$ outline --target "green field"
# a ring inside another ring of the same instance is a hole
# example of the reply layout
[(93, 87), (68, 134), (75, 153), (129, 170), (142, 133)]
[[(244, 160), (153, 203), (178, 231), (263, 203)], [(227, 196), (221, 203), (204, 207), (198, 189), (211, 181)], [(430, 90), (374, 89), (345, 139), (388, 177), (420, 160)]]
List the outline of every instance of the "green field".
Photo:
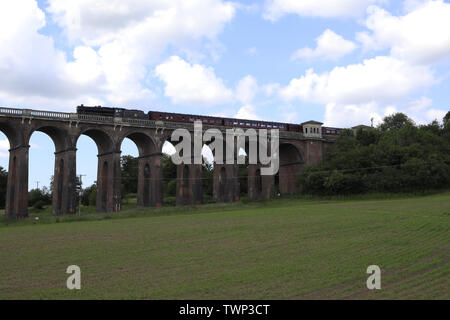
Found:
[[(56, 224), (54, 218), (0, 224), (0, 299), (26, 298), (31, 299), (310, 299), (449, 299), (450, 193), (443, 193), (434, 195), (383, 200), (327, 200), (281, 199), (259, 203), (241, 203), (230, 205), (209, 205), (196, 208), (128, 209), (117, 215), (86, 214), (78, 222), (76, 217), (63, 218)], [(81, 267), (82, 290), (71, 290), (66, 289), (66, 267), (74, 264)], [(381, 266), (381, 290), (369, 291), (366, 287), (366, 268), (373, 264)]]

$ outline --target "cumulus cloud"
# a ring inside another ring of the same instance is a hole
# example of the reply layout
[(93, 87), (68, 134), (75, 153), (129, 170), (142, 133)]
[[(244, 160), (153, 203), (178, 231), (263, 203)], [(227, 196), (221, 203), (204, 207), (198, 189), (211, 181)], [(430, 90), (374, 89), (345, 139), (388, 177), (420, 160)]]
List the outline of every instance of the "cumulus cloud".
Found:
[(287, 14), (296, 14), (300, 16), (306, 16), (326, 18), (345, 17), (352, 17), (360, 15), (370, 4), (386, 2), (383, 0), (300, 0), (302, 1), (294, 0), (266, 0), (263, 16), (267, 20), (275, 21)]
[(409, 2), (408, 10), (407, 14), (400, 16), (394, 16), (385, 10), (375, 6), (371, 6), (368, 10), (368, 17), (366, 21), (366, 26), (371, 32), (362, 32), (357, 35), (357, 39), (362, 43), (366, 50), (372, 50), (389, 49), (392, 56), (397, 58), (406, 60), (412, 63), (433, 63), (445, 57), (450, 57), (450, 4), (440, 0), (434, 1), (419, 1)]
[(329, 103), (327, 104), (325, 110), (325, 119), (324, 121), (325, 125), (335, 127), (350, 127), (361, 124), (367, 125), (371, 125), (371, 121), (373, 118), (373, 124), (376, 125), (382, 121), (383, 114), (386, 115), (392, 113), (392, 108), (388, 107), (383, 107), (374, 102), (369, 103), (355, 104)]
[(317, 47), (314, 49), (308, 48), (308, 47), (297, 50), (292, 56), (292, 60), (301, 59), (315, 59), (315, 58), (327, 60), (336, 60), (350, 53), (356, 49), (356, 45), (351, 41), (345, 39), (331, 30), (327, 29), (316, 39)]
[[(31, 105), (34, 101), (51, 98), (63, 100), (69, 98), (75, 98), (100, 92), (102, 83), (98, 79), (86, 78), (82, 81), (78, 78), (73, 77), (64, 52), (56, 49), (52, 38), (43, 35), (37, 32), (46, 25), (45, 15), (34, 0), (19, 0), (15, 1), (0, 1), (0, 47), (0, 73), (4, 76), (0, 77), (0, 97), (3, 101), (12, 102), (23, 102)], [(76, 64), (80, 68), (86, 59), (81, 55), (76, 57)], [(96, 80), (98, 84), (94, 85), (92, 80)]]
[(238, 111), (234, 117), (240, 119), (259, 120), (263, 120), (257, 115), (256, 110), (256, 108), (252, 105), (248, 104), (243, 106), (238, 110)]
[(215, 75), (213, 68), (204, 66), (199, 64), (190, 64), (177, 56), (172, 56), (166, 61), (156, 67), (155, 73), (158, 78), (165, 83), (165, 95), (170, 98), (175, 103), (181, 103), (207, 105), (211, 105), (220, 104), (231, 101), (233, 97), (232, 91), (225, 86), (222, 80)]
[(253, 76), (249, 75), (247, 75), (247, 76), (240, 80), (237, 86), (236, 91), (236, 98), (241, 102), (245, 104), (247, 104), (251, 102), (256, 94), (258, 89), (258, 85), (256, 80)]
[[(430, 86), (435, 83), (434, 73), (428, 66), (414, 65), (393, 57), (379, 56), (374, 58), (365, 60), (358, 64), (353, 64), (343, 67), (336, 67), (329, 72), (319, 74), (310, 69), (305, 72), (301, 77), (292, 79), (288, 85), (280, 89), (279, 94), (282, 99), (289, 101), (298, 100), (326, 105), (325, 120), (326, 125), (337, 126), (355, 125), (355, 123), (370, 124), (370, 119), (374, 117), (375, 123), (379, 122), (384, 115), (391, 112), (396, 105), (400, 104), (418, 89)], [(425, 99), (420, 102), (425, 108), (429, 107), (429, 101)], [(416, 119), (423, 119), (423, 110), (421, 115), (417, 114)]]
[(138, 104), (152, 99), (156, 96), (145, 84), (150, 71), (159, 60), (162, 54), (169, 45), (194, 57), (196, 48), (210, 50), (214, 56), (219, 46), (214, 38), (233, 17), (236, 9), (234, 4), (220, 0), (170, 1), (138, 1), (98, 0), (94, 5), (89, 0), (48, 1), (47, 12), (62, 29), (74, 47), (73, 51), (68, 53), (56, 48), (52, 37), (39, 33), (49, 19), (38, 6), (36, 0), (0, 1), (0, 48), (0, 72), (8, 77), (0, 77), (0, 99), (2, 103), (10, 105), (36, 105), (40, 103), (61, 108), (69, 106), (73, 108), (73, 103), (87, 103), (87, 101), (99, 101), (114, 105)]
[(236, 10), (235, 5), (231, 2), (224, 2), (220, 0), (192, 0), (188, 1), (168, 0), (156, 0), (152, 1), (130, 0), (126, 1), (116, 0), (97, 0), (94, 5), (91, 0), (49, 0), (48, 11), (53, 14), (54, 20), (65, 29), (68, 36), (73, 42), (79, 40), (90, 46), (100, 46), (114, 41), (119, 45), (125, 45), (127, 41), (131, 44), (148, 47), (158, 51), (169, 43), (183, 42), (186, 37), (193, 39), (204, 37), (212, 38), (222, 30), (225, 24), (233, 18)]
[(433, 73), (428, 67), (411, 65), (401, 60), (391, 57), (379, 56), (372, 59), (368, 59), (359, 64), (352, 64), (345, 67), (335, 67), (332, 71), (319, 74), (315, 73), (312, 69), (307, 70), (305, 74), (299, 78), (295, 78), (290, 81), (289, 85), (280, 90), (281, 97), (287, 100), (299, 99), (321, 103), (335, 102), (348, 104), (363, 103), (374, 101), (390, 102), (399, 100), (404, 98), (415, 89), (425, 86), (429, 86), (434, 82)]

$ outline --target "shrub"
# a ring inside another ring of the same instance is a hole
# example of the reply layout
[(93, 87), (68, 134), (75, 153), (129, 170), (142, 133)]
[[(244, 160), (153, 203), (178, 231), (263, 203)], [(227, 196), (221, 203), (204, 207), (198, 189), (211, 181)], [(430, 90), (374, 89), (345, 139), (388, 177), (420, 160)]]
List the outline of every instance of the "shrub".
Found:
[(44, 208), (45, 202), (43, 200), (39, 200), (33, 204), (33, 208), (38, 210), (42, 210)]

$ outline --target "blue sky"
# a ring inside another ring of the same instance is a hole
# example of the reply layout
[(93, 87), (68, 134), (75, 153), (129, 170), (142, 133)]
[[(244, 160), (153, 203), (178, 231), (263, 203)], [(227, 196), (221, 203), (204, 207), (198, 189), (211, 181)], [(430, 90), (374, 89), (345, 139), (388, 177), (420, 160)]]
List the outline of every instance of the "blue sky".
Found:
[[(0, 72), (0, 105), (13, 107), (43, 109), (73, 112), (79, 103), (112, 106), (238, 117), (299, 123), (311, 119), (322, 121), (325, 125), (344, 127), (369, 123), (372, 117), (377, 124), (386, 115), (399, 111), (406, 113), (419, 124), (441, 118), (450, 108), (450, 2), (441, 0), (283, 0), (249, 1), (195, 0), (186, 1), (89, 0), (19, 0), (0, 2)], [(53, 143), (44, 133), (34, 133), (31, 140), (30, 157), (30, 186), (47, 185), (53, 170)], [(87, 175), (84, 179), (88, 186), (96, 179), (96, 146), (87, 136), (78, 141), (77, 173)], [(5, 136), (0, 132), (0, 166), (8, 168), (8, 143)], [(138, 154), (132, 141), (125, 141), (122, 150), (124, 154)]]

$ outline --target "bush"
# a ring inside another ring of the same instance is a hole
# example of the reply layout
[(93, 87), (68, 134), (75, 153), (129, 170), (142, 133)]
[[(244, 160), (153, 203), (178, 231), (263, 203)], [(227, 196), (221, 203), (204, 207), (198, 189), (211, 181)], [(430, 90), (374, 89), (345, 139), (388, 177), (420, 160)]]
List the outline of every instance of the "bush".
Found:
[(176, 204), (176, 197), (170, 196), (166, 197), (164, 197), (163, 202), (165, 206), (175, 206)]
[(45, 202), (42, 200), (38, 200), (38, 201), (34, 203), (33, 208), (38, 210), (42, 210), (44, 208)]
[(34, 207), (34, 206), (38, 201), (42, 201), (43, 205), (51, 204), (51, 197), (52, 199), (50, 192), (45, 188), (41, 189), (33, 189), (29, 191), (28, 196), (28, 205)]
[(96, 184), (93, 184), (93, 185), (85, 189), (84, 190), (82, 194), (81, 201), (82, 205), (87, 206), (91, 205), (95, 205), (96, 203), (95, 198), (96, 200), (96, 194), (97, 188)]

